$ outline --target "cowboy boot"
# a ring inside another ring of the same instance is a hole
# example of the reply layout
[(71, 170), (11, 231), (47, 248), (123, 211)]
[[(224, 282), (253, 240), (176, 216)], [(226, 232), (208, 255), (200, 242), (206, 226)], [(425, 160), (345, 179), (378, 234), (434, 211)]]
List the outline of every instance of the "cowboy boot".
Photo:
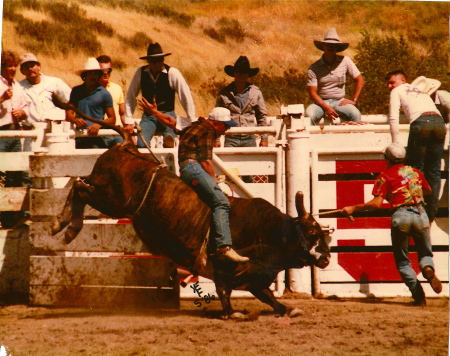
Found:
[(216, 249), (216, 254), (219, 259), (227, 259), (236, 262), (248, 262), (250, 258), (246, 257), (240, 256), (236, 251), (229, 246), (223, 246), (225, 247), (220, 247)]
[(425, 266), (422, 271), (423, 275), (427, 280), (430, 284), (435, 293), (439, 294), (442, 290), (442, 286), (441, 282), (435, 274), (435, 273), (434, 269), (430, 266)]

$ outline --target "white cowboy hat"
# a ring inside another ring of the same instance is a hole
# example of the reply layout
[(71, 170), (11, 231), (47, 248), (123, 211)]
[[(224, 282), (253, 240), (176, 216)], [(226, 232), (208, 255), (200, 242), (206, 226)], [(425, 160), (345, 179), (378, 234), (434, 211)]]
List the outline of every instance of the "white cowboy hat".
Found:
[(323, 41), (318, 40), (314, 40), (314, 45), (320, 50), (324, 51), (324, 44), (332, 44), (336, 46), (337, 48), (337, 52), (339, 52), (343, 51), (348, 48), (349, 44), (350, 43), (344, 43), (340, 41), (339, 37), (335, 28), (330, 28), (332, 29), (329, 29), (325, 36)]
[(91, 57), (85, 62), (84, 67), (84, 68), (80, 70), (77, 70), (75, 73), (81, 76), (82, 74), (83, 73), (89, 71), (99, 71), (103, 72), (108, 70), (107, 69), (103, 69), (101, 68), (99, 63), (96, 59), (96, 58)]
[(435, 79), (427, 78), (424, 76), (420, 76), (414, 80), (411, 84), (411, 86), (417, 89), (421, 92), (430, 95), (434, 93), (440, 86), (441, 82)]

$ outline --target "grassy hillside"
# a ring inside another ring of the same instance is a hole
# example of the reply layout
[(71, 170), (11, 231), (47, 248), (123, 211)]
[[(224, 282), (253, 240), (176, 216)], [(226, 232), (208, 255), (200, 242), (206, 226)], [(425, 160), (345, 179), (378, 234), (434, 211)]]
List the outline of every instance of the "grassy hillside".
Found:
[[(354, 59), (367, 52), (366, 45), (369, 41), (391, 39), (381, 47), (380, 53), (360, 58), (363, 68), (365, 62), (379, 62), (379, 73), (371, 68), (371, 73), (362, 73), (373, 88), (363, 92), (362, 105), (366, 112), (384, 110), (380, 103), (376, 108), (370, 103), (378, 90), (383, 100), (388, 97), (379, 74), (395, 69), (388, 66), (405, 65), (413, 80), (417, 75), (426, 75), (441, 80), (447, 90), (450, 84), (446, 75), (448, 63), (448, 22), (450, 5), (446, 2), (321, 1), (231, 0), (84, 0), (63, 2), (44, 0), (4, 0), (4, 12), (2, 34), (2, 48), (16, 51), (20, 54), (31, 51), (36, 54), (41, 62), (43, 73), (62, 78), (71, 86), (79, 85), (82, 80), (73, 73), (82, 67), (88, 56), (110, 55), (117, 66), (111, 78), (126, 89), (136, 69), (146, 63), (138, 58), (145, 55), (148, 43), (159, 42), (165, 52), (172, 52), (165, 62), (181, 70), (193, 91), (198, 115), (207, 115), (214, 105), (216, 90), (232, 79), (223, 72), (224, 65), (233, 64), (239, 55), (247, 55), (253, 67), (260, 67), (260, 73), (252, 80), (261, 88), (268, 104), (269, 114), (277, 115), (281, 104), (308, 103), (305, 75), (308, 66), (320, 57), (321, 52), (314, 47), (312, 39), (322, 39), (329, 27), (336, 27), (341, 40), (350, 43), (350, 48), (343, 53)], [(395, 54), (401, 40), (405, 42), (408, 54)], [(387, 64), (382, 59), (399, 57), (399, 62), (389, 59)], [(179, 114), (184, 114), (183, 109), (177, 108)]]

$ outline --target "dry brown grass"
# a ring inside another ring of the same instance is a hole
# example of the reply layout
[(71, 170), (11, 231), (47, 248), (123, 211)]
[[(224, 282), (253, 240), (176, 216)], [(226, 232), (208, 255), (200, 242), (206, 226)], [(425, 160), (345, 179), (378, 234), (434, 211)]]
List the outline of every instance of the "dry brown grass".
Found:
[[(352, 44), (345, 54), (351, 57), (354, 55), (354, 49), (361, 38), (360, 30), (365, 29), (364, 18), (368, 11), (365, 6), (356, 7), (352, 14), (343, 15), (339, 10), (340, 2), (294, 1), (254, 0), (250, 1), (234, 0), (226, 0), (199, 2), (181, 0), (176, 3), (178, 11), (195, 16), (195, 23), (188, 29), (172, 23), (166, 18), (149, 16), (112, 7), (80, 5), (87, 12), (89, 17), (97, 19), (113, 27), (117, 34), (124, 37), (131, 37), (137, 32), (141, 31), (154, 41), (161, 44), (164, 51), (173, 53), (165, 62), (179, 69), (184, 75), (192, 90), (197, 109), (197, 115), (206, 115), (214, 105), (215, 99), (201, 91), (201, 86), (213, 77), (217, 80), (232, 80), (222, 71), (225, 65), (234, 63), (239, 55), (247, 55), (253, 67), (259, 67), (262, 72), (281, 76), (286, 69), (293, 68), (303, 71), (322, 54), (313, 45), (313, 39), (322, 39), (328, 27), (336, 27), (342, 41)], [(146, 53), (146, 48), (135, 50), (126, 46), (116, 37), (110, 38), (98, 36), (103, 49), (99, 54), (107, 54), (128, 64), (124, 70), (113, 72), (112, 79), (126, 90), (136, 69), (146, 63), (138, 58)], [(82, 81), (73, 72), (81, 68), (88, 56), (76, 54), (68, 57), (39, 55), (44, 73), (62, 78), (71, 86), (79, 85)], [(400, 4), (393, 8), (380, 5), (373, 14), (376, 19), (385, 20), (390, 25), (370, 30), (381, 35), (405, 33), (412, 24), (418, 21), (415, 14), (405, 10)], [(247, 36), (241, 44), (228, 39), (226, 44), (222, 44), (205, 35), (203, 30), (208, 27), (215, 27), (217, 20), (223, 17), (238, 20), (241, 26), (246, 30)], [(27, 51), (21, 44), (10, 21), (3, 21), (3, 47), (14, 50), (21, 54)], [(44, 13), (27, 10), (20, 13), (35, 20), (49, 20)], [(269, 104), (269, 114), (274, 115), (279, 112), (279, 106)], [(183, 110), (177, 106), (178, 114), (184, 114)], [(18, 79), (24, 78), (19, 74)], [(175, 3), (168, 0), (168, 4)]]

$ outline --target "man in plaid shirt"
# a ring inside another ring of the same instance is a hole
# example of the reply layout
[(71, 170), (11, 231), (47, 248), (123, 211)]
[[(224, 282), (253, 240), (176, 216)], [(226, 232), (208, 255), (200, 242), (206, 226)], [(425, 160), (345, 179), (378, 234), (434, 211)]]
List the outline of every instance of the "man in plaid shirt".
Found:
[(217, 107), (212, 110), (207, 119), (200, 118), (181, 133), (179, 147), (179, 159), (181, 178), (185, 183), (196, 191), (202, 201), (206, 203), (212, 211), (213, 221), (213, 227), (212, 235), (215, 241), (216, 253), (219, 258), (223, 258), (237, 262), (245, 262), (249, 260), (247, 257), (243, 257), (238, 254), (231, 248), (232, 242), (229, 224), (229, 213), (230, 205), (227, 198), (217, 184), (212, 159), (212, 152), (215, 140), (231, 127), (238, 125), (230, 119), (230, 111), (225, 108)]
[(211, 235), (214, 238), (217, 258), (226, 259), (236, 262), (248, 262), (249, 258), (241, 256), (232, 248), (232, 241), (229, 223), (229, 214), (230, 206), (229, 201), (216, 182), (215, 173), (212, 161), (212, 152), (215, 140), (225, 133), (229, 128), (238, 125), (230, 119), (230, 110), (220, 107), (214, 108), (207, 119), (202, 118), (185, 128), (181, 132), (177, 130), (177, 119), (158, 111), (154, 101), (152, 105), (144, 98), (139, 101), (139, 105), (145, 112), (154, 116), (158, 121), (171, 128), (180, 134), (178, 157), (180, 168), (181, 179), (196, 192), (202, 201), (209, 206), (212, 212), (213, 224)]

